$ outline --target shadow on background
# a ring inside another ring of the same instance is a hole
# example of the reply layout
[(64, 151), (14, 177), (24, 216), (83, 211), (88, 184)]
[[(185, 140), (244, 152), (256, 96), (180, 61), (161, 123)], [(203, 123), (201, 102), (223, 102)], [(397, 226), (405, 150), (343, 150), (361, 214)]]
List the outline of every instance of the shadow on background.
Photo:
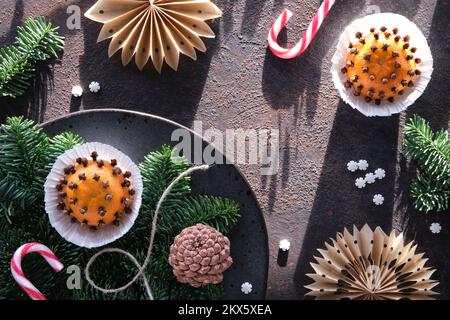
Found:
[[(396, 163), (399, 115), (386, 118), (367, 118), (341, 101), (338, 106), (314, 201), (299, 257), (295, 275), (295, 282), (299, 294), (303, 295), (306, 291), (304, 285), (312, 282), (304, 275), (312, 270), (309, 264), (317, 253), (316, 249), (324, 247), (324, 242), (331, 237), (335, 237), (337, 232), (341, 232), (345, 227), (351, 229), (354, 224), (359, 228), (368, 223), (371, 227), (380, 226), (385, 230), (389, 231), (391, 227), (395, 181), (394, 175)], [(378, 168), (384, 168), (388, 174), (386, 178), (362, 189), (355, 188), (355, 179), (363, 176), (368, 172), (372, 172)], [(365, 158), (369, 163), (368, 171), (359, 171), (352, 173), (347, 170), (346, 165), (351, 159), (357, 161)], [(372, 197), (379, 192), (386, 198), (383, 206), (375, 206), (372, 202)]]
[[(449, 215), (425, 215), (415, 211), (409, 197), (409, 185), (416, 172), (416, 168), (400, 156), (400, 163), (397, 165), (397, 150), (402, 148), (398, 144), (401, 127), (399, 115), (388, 118), (367, 118), (352, 109), (341, 101), (338, 107), (325, 158), (314, 203), (300, 253), (294, 279), (298, 294), (303, 296), (307, 291), (303, 286), (313, 281), (304, 275), (313, 271), (309, 264), (318, 253), (316, 249), (324, 247), (324, 242), (346, 227), (350, 229), (355, 225), (360, 229), (366, 222), (373, 228), (380, 225), (386, 233), (393, 229), (405, 231), (407, 239), (418, 241), (420, 253), (425, 251), (430, 260), (429, 265), (439, 267), (437, 274), (433, 277), (442, 283), (436, 290), (441, 293), (440, 299), (448, 297), (450, 290), (448, 275), (440, 270), (448, 270), (450, 263), (447, 258), (450, 253), (448, 242), (450, 232), (444, 228), (450, 224)], [(449, 75), (447, 71), (450, 67), (448, 20), (445, 15), (450, 11), (449, 3), (438, 1), (436, 6), (430, 31), (429, 42), (433, 52), (435, 67), (433, 78), (423, 95), (405, 114), (408, 119), (416, 112), (428, 120), (434, 128), (448, 128), (448, 102), (441, 94), (448, 91)], [(369, 172), (379, 167), (386, 169), (387, 177), (361, 190), (357, 189), (354, 185), (355, 178), (366, 174), (359, 171), (353, 174), (346, 170), (346, 163), (350, 160), (357, 160), (361, 158), (369, 161)], [(413, 18), (421, 1), (401, 1), (396, 5), (386, 1), (381, 3), (382, 12), (392, 11), (399, 12), (399, 6), (405, 9), (400, 13)], [(444, 225), (443, 231), (437, 236), (430, 232), (429, 225), (436, 220)], [(372, 198), (378, 192), (385, 197), (384, 205), (378, 207), (373, 205)]]
[[(398, 185), (402, 191), (396, 196), (397, 200), (395, 214), (395, 221), (401, 229), (406, 231), (407, 238), (416, 240), (419, 245), (419, 251), (425, 251), (430, 265), (437, 268), (434, 278), (440, 281), (440, 285), (436, 287), (436, 291), (441, 293), (440, 298), (447, 299), (450, 295), (450, 259), (450, 245), (448, 241), (450, 237), (450, 217), (449, 212), (433, 213), (425, 214), (415, 210), (409, 194), (410, 190), (409, 185), (416, 175), (417, 167), (402, 156), (400, 160), (400, 171)], [(450, 46), (450, 21), (447, 16), (450, 11), (450, 1), (437, 1), (432, 20), (428, 38), (428, 42), (433, 54), (434, 70), (431, 80), (425, 92), (414, 105), (408, 108), (406, 115), (407, 121), (416, 113), (427, 120), (435, 131), (449, 128), (449, 113), (450, 95), (448, 94), (450, 81)], [(435, 235), (430, 232), (429, 228), (432, 222), (439, 222), (443, 227), (441, 233)]]
[[(103, 89), (96, 95), (85, 94), (82, 98), (71, 98), (69, 111), (73, 112), (82, 109), (113, 108), (119, 108), (151, 113), (166, 117), (189, 126), (196, 113), (197, 106), (201, 98), (212, 58), (220, 47), (219, 23), (232, 23), (231, 11), (225, 11), (223, 20), (214, 20), (207, 22), (216, 34), (216, 39), (203, 39), (207, 48), (205, 53), (197, 51), (197, 61), (193, 61), (184, 55), (180, 55), (179, 67), (177, 73), (165, 64), (161, 75), (157, 73), (150, 62), (142, 72), (138, 71), (133, 59), (128, 66), (123, 67), (120, 58), (120, 51), (109, 60), (107, 51), (110, 39), (97, 44), (97, 37), (102, 25), (82, 17), (82, 30), (69, 30), (65, 27), (67, 16), (66, 9), (71, 3), (80, 6), (83, 15), (92, 4), (79, 0), (65, 3), (45, 16), (55, 24), (62, 26), (59, 31), (61, 35), (66, 36), (66, 43), (70, 42), (70, 48), (84, 48), (82, 56), (76, 61), (65, 61), (66, 67), (79, 69), (80, 81), (86, 93), (90, 81), (98, 81)], [(51, 92), (53, 80), (51, 63), (48, 68), (44, 68), (37, 78), (36, 86), (30, 89), (25, 97), (17, 99), (5, 99), (0, 103), (7, 106), (7, 115), (22, 114), (42, 122), (47, 104), (47, 94)], [(19, 25), (21, 20), (20, 11), (23, 15), (23, 2), (19, 0), (16, 4), (17, 18), (14, 19), (12, 29), (15, 33), (15, 26)], [(83, 37), (71, 37), (78, 32), (83, 32)], [(74, 85), (67, 82), (67, 86)]]
[[(22, 96), (14, 99), (10, 98), (0, 97), (0, 105), (4, 111), (0, 116), (0, 122), (5, 122), (6, 116), (23, 115), (31, 119), (41, 122), (44, 120), (44, 115), (47, 105), (47, 97), (53, 92), (54, 86), (54, 81), (53, 71), (54, 65), (60, 63), (63, 53), (56, 59), (52, 58), (47, 61), (41, 61), (35, 65), (35, 75), (27, 92)], [(25, 20), (24, 13), (24, 4), (23, 0), (17, 0), (14, 9), (13, 19), (12, 19), (9, 30), (5, 38), (5, 43), (1, 45), (14, 44), (17, 33), (17, 27), (23, 24)], [(66, 6), (65, 6), (45, 17), (52, 22), (53, 26), (61, 26), (65, 25), (66, 13), (65, 14)], [(59, 28), (58, 33), (65, 37), (71, 33), (67, 28)]]
[[(284, 60), (279, 58), (274, 55), (267, 49), (263, 70), (263, 77), (262, 81), (264, 97), (274, 109), (281, 109), (294, 108), (294, 120), (297, 121), (300, 112), (304, 109), (306, 115), (307, 123), (310, 124), (314, 119), (317, 106), (317, 102), (320, 86), (316, 81), (321, 79), (322, 72), (328, 72), (328, 69), (324, 70), (324, 59), (331, 47), (334, 47), (341, 32), (345, 26), (353, 17), (361, 12), (364, 6), (363, 2), (355, 0), (336, 3), (332, 10), (327, 17), (327, 23), (322, 26), (309, 47), (301, 56), (291, 60)], [(278, 39), (281, 46), (287, 47), (291, 47), (298, 41), (306, 30), (301, 30), (300, 33), (292, 35), (292, 39), (287, 44), (287, 36), (286, 29), (283, 29)], [(290, 30), (290, 24), (294, 24), (299, 13), (294, 14), (287, 26)], [(309, 23), (304, 23), (305, 29)]]
[[(180, 55), (180, 60), (177, 73), (166, 64), (163, 67), (161, 75), (157, 73), (150, 61), (141, 73), (136, 66), (133, 59), (127, 67), (122, 66), (120, 52), (116, 53), (110, 60), (108, 56), (108, 47), (110, 39), (96, 44), (101, 25), (84, 17), (83, 21), (84, 43), (84, 53), (80, 60), (80, 83), (87, 84), (94, 80), (104, 85), (100, 93), (95, 95), (87, 95), (83, 97), (82, 101), (72, 100), (70, 111), (77, 111), (81, 107), (85, 109), (112, 108), (118, 108), (144, 112), (159, 115), (189, 126), (195, 116), (197, 107), (201, 98), (209, 71), (212, 58), (220, 47), (219, 20), (212, 20), (207, 22), (216, 34), (216, 39), (203, 39), (207, 48), (205, 53), (197, 52), (197, 61), (193, 61), (184, 55)], [(224, 12), (223, 22), (230, 21), (230, 12)], [(82, 4), (83, 13), (90, 7), (86, 4)]]
[[(323, 25), (308, 49), (300, 56), (291, 60), (284, 60), (273, 55), (267, 48), (263, 69), (262, 87), (264, 96), (273, 109), (280, 110), (293, 109), (293, 122), (283, 128), (282, 123), (283, 113), (278, 114), (278, 128), (282, 136), (286, 137), (280, 153), (280, 160), (281, 184), (285, 186), (289, 177), (291, 164), (289, 139), (290, 131), (299, 126), (310, 126), (316, 114), (319, 92), (322, 86), (319, 82), (322, 77), (322, 72), (328, 72), (329, 63), (323, 62), (329, 57), (331, 61), (331, 48), (335, 46), (341, 32), (349, 21), (362, 12), (365, 3), (358, 0), (338, 2), (326, 18), (327, 22)], [(261, 176), (262, 184), (268, 191), (268, 202), (269, 214), (273, 211), (280, 178), (276, 175), (271, 177)], [(302, 30), (300, 34), (291, 35), (293, 39), (288, 45), (286, 29), (283, 29), (278, 38), (280, 45), (285, 47), (292, 46), (292, 42), (296, 42), (301, 38), (301, 34), (307, 29)], [(293, 16), (287, 26), (294, 23), (299, 13)], [(303, 112), (307, 123), (299, 123)], [(304, 23), (306, 29), (308, 23)], [(281, 13), (280, 9), (276, 15)]]

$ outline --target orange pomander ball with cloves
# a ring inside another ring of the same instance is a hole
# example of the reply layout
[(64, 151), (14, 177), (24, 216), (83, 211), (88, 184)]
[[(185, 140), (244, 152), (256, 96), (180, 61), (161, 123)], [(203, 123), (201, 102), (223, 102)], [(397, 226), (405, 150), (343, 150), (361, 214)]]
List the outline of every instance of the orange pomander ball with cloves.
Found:
[(358, 31), (355, 36), (358, 40), (354, 43), (349, 44), (346, 66), (342, 67), (341, 72), (347, 75), (347, 80), (344, 87), (353, 90), (354, 95), (363, 97), (367, 103), (373, 102), (378, 106), (384, 101), (394, 102), (396, 95), (403, 95), (406, 88), (414, 86), (414, 77), (421, 75), (417, 67), (421, 63), (421, 59), (414, 56), (416, 48), (410, 46), (410, 37), (407, 35), (400, 37), (398, 27), (388, 31), (386, 27), (382, 27), (378, 30), (371, 27), (370, 34), (364, 35)]
[(97, 152), (92, 152), (90, 161), (86, 158), (77, 158), (75, 164), (64, 168), (64, 175), (56, 188), (59, 192), (60, 201), (57, 208), (70, 216), (73, 222), (78, 222), (95, 230), (102, 225), (114, 224), (119, 226), (121, 215), (131, 213), (131, 204), (135, 192), (131, 187), (131, 183), (129, 179), (131, 176), (131, 172), (124, 172), (118, 167), (115, 159), (108, 161), (100, 159)]

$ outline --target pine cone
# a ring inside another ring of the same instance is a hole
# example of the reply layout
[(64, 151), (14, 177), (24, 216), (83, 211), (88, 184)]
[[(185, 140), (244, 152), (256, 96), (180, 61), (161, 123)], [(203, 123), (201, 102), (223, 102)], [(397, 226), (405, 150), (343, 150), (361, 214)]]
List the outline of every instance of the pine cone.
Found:
[(170, 248), (169, 263), (173, 268), (174, 274), (179, 282), (188, 284), (194, 287), (198, 287), (209, 284), (220, 284), (223, 280), (223, 272), (230, 267), (233, 261), (230, 255), (230, 242), (228, 238), (212, 227), (202, 224), (199, 224), (183, 229), (181, 233), (175, 237), (174, 242)]

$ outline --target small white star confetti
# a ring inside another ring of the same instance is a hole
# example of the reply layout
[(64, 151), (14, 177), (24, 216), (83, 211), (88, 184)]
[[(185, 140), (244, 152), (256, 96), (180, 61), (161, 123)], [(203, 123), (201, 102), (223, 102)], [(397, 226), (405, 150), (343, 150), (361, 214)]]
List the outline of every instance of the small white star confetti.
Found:
[(435, 222), (430, 225), (430, 229), (433, 234), (437, 234), (441, 232), (442, 228), (442, 226), (438, 223)]
[(376, 176), (372, 173), (367, 173), (365, 176), (365, 181), (369, 184), (373, 184), (375, 182), (376, 178)]
[(384, 198), (381, 194), (377, 194), (373, 197), (373, 201), (375, 205), (382, 205), (384, 202)]
[(380, 168), (376, 169), (374, 173), (376, 178), (381, 180), (382, 179), (385, 177), (385, 173), (386, 173), (384, 169), (383, 169)]
[(357, 186), (360, 189), (364, 188), (366, 186), (366, 182), (364, 178), (357, 178), (355, 181), (356, 188)]
[(347, 169), (352, 172), (356, 172), (354, 171), (358, 170), (358, 163), (354, 161), (351, 161), (347, 163)]
[(80, 85), (76, 85), (72, 87), (72, 91), (71, 92), (74, 97), (81, 97), (83, 93), (83, 89)]
[(283, 251), (288, 251), (290, 248), (290, 242), (286, 239), (284, 239), (279, 242), (279, 249), (281, 249)]
[(367, 161), (365, 160), (359, 160), (358, 165), (359, 170), (365, 171), (366, 169), (367, 171), (368, 166), (369, 166)]
[(92, 93), (96, 93), (99, 92), (100, 88), (100, 84), (98, 82), (94, 81), (93, 81), (89, 84), (89, 88)]
[(241, 289), (242, 293), (246, 294), (246, 295), (251, 293), (252, 291), (252, 284), (248, 282), (246, 282), (241, 285)]

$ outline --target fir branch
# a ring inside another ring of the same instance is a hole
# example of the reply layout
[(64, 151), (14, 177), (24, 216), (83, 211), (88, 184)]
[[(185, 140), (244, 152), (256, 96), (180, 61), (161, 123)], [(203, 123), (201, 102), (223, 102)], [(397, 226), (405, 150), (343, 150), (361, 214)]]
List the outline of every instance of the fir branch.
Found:
[[(172, 154), (172, 149), (164, 144), (161, 151), (156, 151), (149, 154), (139, 166), (144, 184), (145, 185), (150, 187), (144, 188), (144, 195), (145, 201), (143, 205), (152, 210), (156, 205), (160, 197), (169, 184), (182, 172), (188, 168), (188, 164), (186, 160), (182, 158), (175, 158)], [(187, 177), (182, 180), (173, 188), (170, 196), (166, 201), (164, 207), (166, 210), (172, 208), (177, 205), (178, 200), (181, 199), (190, 194), (191, 190), (189, 185), (190, 181), (190, 177)]]
[(66, 151), (74, 147), (79, 144), (81, 144), (85, 141), (80, 136), (71, 132), (64, 132), (50, 139), (48, 151), (48, 155), (46, 160), (46, 164), (44, 168), (45, 174), (40, 174), (42, 175), (37, 176), (37, 181), (38, 179), (40, 185), (44, 185), (46, 178), (57, 158)]
[(11, 223), (10, 217), (17, 211), (26, 209), (26, 207), (31, 208), (37, 200), (43, 200), (43, 185), (52, 165), (58, 156), (75, 145), (82, 142), (81, 137), (69, 132), (56, 136), (52, 139), (49, 139), (39, 126), (33, 121), (24, 119), (23, 117), (12, 117), (7, 119), (6, 123), (0, 126), (0, 214), (3, 213)]
[(5, 47), (0, 49), (0, 96), (7, 96), (15, 98), (24, 94), (30, 85), (30, 79), (34, 77), (34, 65), (39, 61), (44, 61), (52, 58), (56, 58), (64, 46), (64, 38), (58, 35), (57, 28), (52, 26), (51, 22), (46, 22), (45, 17), (38, 17), (36, 18), (28, 18), (25, 22), (23, 26), (18, 27), (18, 32), (15, 45)]
[(43, 188), (36, 178), (43, 174), (43, 169), (45, 166), (49, 143), (48, 138), (37, 124), (30, 120), (26, 120), (22, 117), (13, 117), (7, 119), (6, 124), (0, 126), (0, 200), (1, 203), (0, 211), (10, 217), (17, 209), (24, 209), (26, 204), (30, 205), (40, 198), (43, 193)]
[(411, 187), (411, 196), (414, 200), (415, 207), (420, 211), (427, 213), (434, 210), (438, 211), (444, 211), (448, 209), (448, 200), (450, 196), (450, 191), (448, 187), (445, 183), (439, 184), (431, 178), (426, 174), (421, 174), (412, 182)]
[[(239, 218), (239, 206), (233, 200), (217, 197), (198, 195), (200, 196), (186, 198), (182, 206), (170, 214), (162, 215), (158, 227), (158, 233), (171, 235), (180, 233), (182, 229), (200, 223), (208, 224), (225, 234), (229, 233), (232, 226), (236, 223)], [(170, 243), (174, 240), (170, 239)]]
[(411, 196), (417, 209), (424, 212), (429, 212), (434, 210), (441, 211), (448, 209), (448, 200), (450, 196), (450, 141), (447, 131), (443, 130), (434, 133), (427, 121), (416, 115), (404, 126), (405, 137), (404, 142), (404, 152), (407, 157), (415, 161), (419, 165), (420, 176), (411, 184)]

